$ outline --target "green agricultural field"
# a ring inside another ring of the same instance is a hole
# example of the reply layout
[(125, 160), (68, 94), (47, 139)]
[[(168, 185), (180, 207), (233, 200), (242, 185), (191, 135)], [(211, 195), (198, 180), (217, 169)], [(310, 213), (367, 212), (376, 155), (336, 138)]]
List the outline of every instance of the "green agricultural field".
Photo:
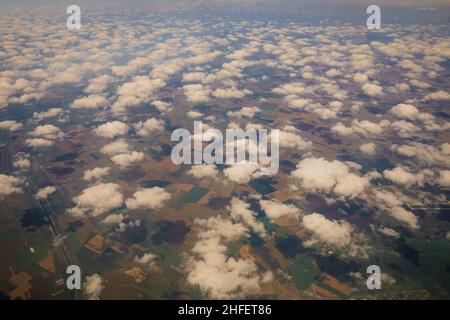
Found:
[(338, 297), (342, 299), (347, 299), (350, 297), (340, 291), (326, 284), (321, 281), (318, 281), (316, 284), (320, 287), (334, 294)]
[(80, 242), (76, 233), (70, 233), (66, 240), (66, 241), (69, 246), (74, 252), (78, 252), (78, 251), (82, 246), (82, 244)]
[(175, 266), (180, 264), (181, 262), (181, 257), (171, 245), (164, 243), (160, 245), (154, 245), (150, 246), (149, 250), (158, 256), (158, 258), (167, 263)]
[(295, 285), (299, 290), (303, 291), (308, 289), (320, 274), (320, 270), (315, 266), (312, 260), (308, 256), (304, 255), (297, 255), (295, 259), (292, 264), (287, 267), (287, 271), (293, 276), (293, 281)]
[(48, 254), (50, 248), (44, 244), (38, 245), (33, 247), (35, 252), (33, 253), (27, 248), (19, 247), (14, 253), (13, 259), (16, 267), (19, 270), (21, 270), (39, 262), (42, 259)]
[(97, 161), (101, 159), (101, 156), (96, 153), (91, 153), (89, 154), (93, 160)]
[(20, 234), (19, 230), (15, 227), (12, 228), (1, 229), (0, 232), (0, 245), (7, 245), (20, 239)]
[(175, 205), (174, 208), (179, 211), (183, 209), (184, 207), (190, 203), (195, 203), (208, 193), (209, 190), (198, 186), (194, 186), (191, 190), (185, 193), (178, 201)]
[(250, 186), (258, 192), (263, 195), (267, 195), (277, 190), (267, 181), (263, 179), (255, 179), (249, 183)]
[(232, 243), (228, 245), (227, 249), (227, 253), (231, 256), (235, 255), (238, 251), (242, 245), (243, 245), (247, 242), (247, 238), (243, 237), (242, 236), (239, 240)]
[(141, 182), (141, 186), (147, 188), (159, 187), (164, 188), (170, 184), (170, 182), (169, 181), (161, 180), (148, 180)]

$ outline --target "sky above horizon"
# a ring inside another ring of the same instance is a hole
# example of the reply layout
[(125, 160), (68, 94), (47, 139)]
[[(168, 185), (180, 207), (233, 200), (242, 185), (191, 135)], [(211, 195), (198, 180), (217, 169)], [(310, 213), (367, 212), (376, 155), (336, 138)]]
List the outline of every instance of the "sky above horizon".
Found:
[[(450, 0), (377, 0), (376, 2), (368, 0), (188, 0), (126, 0), (98, 0), (95, 4), (107, 5), (105, 4), (137, 5), (141, 4), (150, 5), (156, 5), (160, 4), (167, 5), (178, 5), (182, 6), (188, 4), (193, 4), (198, 6), (207, 5), (247, 5), (257, 6), (272, 5), (277, 5), (284, 6), (295, 5), (330, 6), (342, 6), (351, 5), (366, 6), (372, 4), (376, 4), (380, 6), (422, 6), (426, 7), (439, 6), (450, 6)], [(82, 0), (73, 1), (63, 0), (42, 0), (38, 1), (26, 0), (0, 0), (0, 4), (34, 5), (59, 4), (92, 4), (92, 1)]]

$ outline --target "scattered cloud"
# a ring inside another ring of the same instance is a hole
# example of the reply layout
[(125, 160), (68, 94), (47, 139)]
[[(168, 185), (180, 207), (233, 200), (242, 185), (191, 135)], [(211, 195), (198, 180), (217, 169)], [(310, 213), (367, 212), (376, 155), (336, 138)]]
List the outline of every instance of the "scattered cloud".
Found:
[(239, 184), (243, 184), (247, 183), (253, 179), (257, 178), (261, 175), (259, 171), (261, 166), (259, 164), (245, 163), (238, 163), (233, 165), (223, 170), (223, 172), (226, 178), (231, 181)]
[(22, 191), (21, 184), (22, 186), (22, 180), (16, 177), (2, 174), (0, 174), (0, 199), (2, 199), (11, 194), (17, 193), (21, 193)]
[(49, 186), (42, 188), (36, 193), (35, 197), (39, 200), (43, 200), (47, 199), (49, 195), (53, 194), (56, 190), (57, 189), (53, 186)]
[(234, 197), (231, 201), (228, 209), (230, 213), (231, 218), (235, 221), (240, 221), (248, 225), (258, 234), (263, 237), (267, 236), (267, 234), (264, 225), (256, 219), (256, 213), (250, 209), (250, 205), (244, 201), (238, 198)]
[(159, 120), (155, 118), (151, 118), (143, 122), (141, 121), (133, 125), (138, 135), (144, 137), (148, 137), (153, 133), (160, 133), (164, 131), (164, 126), (165, 124), (163, 120)]
[(101, 293), (105, 287), (103, 278), (98, 274), (94, 274), (86, 277), (83, 287), (84, 289), (84, 293), (86, 296), (88, 300), (99, 300), (100, 298)]
[(118, 154), (127, 153), (130, 151), (130, 147), (128, 143), (124, 140), (123, 139), (119, 139), (104, 146), (100, 149), (100, 152), (109, 156), (113, 156)]
[(322, 158), (306, 158), (299, 162), (296, 169), (291, 174), (295, 181), (304, 190), (308, 192), (322, 191), (325, 192), (333, 192), (341, 196), (353, 198), (363, 193), (365, 188), (369, 186), (370, 180), (366, 177), (362, 177), (350, 171), (350, 167), (346, 164), (337, 160), (329, 161)]
[(125, 123), (118, 121), (113, 121), (101, 125), (95, 129), (94, 130), (95, 134), (101, 137), (109, 138), (113, 138), (126, 135), (128, 133), (129, 127)]
[(0, 124), (0, 129), (7, 130), (11, 132), (14, 132), (22, 128), (23, 126), (22, 124), (17, 122), (18, 121), (11, 120), (7, 120), (5, 121), (1, 121)]
[(187, 172), (195, 178), (200, 179), (209, 178), (213, 178), (217, 177), (218, 173), (218, 171), (215, 165), (195, 165)]
[(43, 120), (60, 116), (64, 114), (64, 110), (60, 108), (51, 108), (46, 111), (38, 112), (34, 112), (33, 114), (33, 118), (37, 120)]
[(130, 209), (161, 209), (170, 198), (172, 196), (166, 191), (162, 188), (158, 187), (153, 188), (148, 188), (139, 190), (134, 193), (133, 196), (125, 201), (126, 206)]
[(102, 167), (104, 168), (97, 167), (97, 168), (85, 170), (84, 173), (83, 179), (86, 181), (97, 180), (99, 180), (108, 175), (110, 171), (110, 168), (108, 167)]
[(196, 286), (207, 296), (214, 299), (229, 299), (244, 298), (257, 292), (263, 284), (272, 281), (273, 277), (272, 273), (268, 272), (260, 273), (257, 266), (250, 258), (236, 258), (227, 256), (227, 245), (243, 236), (247, 236), (246, 229), (241, 225), (220, 217), (212, 217), (208, 219), (196, 220), (196, 223), (199, 228), (198, 241), (191, 250), (191, 255), (186, 262), (187, 280), (191, 285)]
[(370, 157), (371, 157), (375, 156), (377, 152), (376, 149), (376, 145), (373, 143), (366, 143), (359, 146), (359, 149), (363, 155)]
[(111, 157), (111, 160), (122, 169), (126, 169), (130, 167), (132, 165), (138, 162), (140, 162), (144, 160), (144, 153), (142, 152), (133, 151), (129, 153), (124, 153), (115, 155)]
[(76, 206), (67, 211), (69, 214), (77, 217), (84, 216), (84, 214), (89, 214), (93, 216), (97, 216), (122, 206), (123, 202), (123, 196), (119, 189), (121, 189), (119, 185), (112, 183), (101, 183), (94, 186), (84, 189), (79, 196), (72, 198)]
[(271, 221), (273, 221), (281, 217), (289, 217), (295, 219), (299, 219), (300, 209), (295, 206), (291, 204), (288, 205), (277, 201), (269, 200), (260, 200), (259, 202), (262, 208)]
[(108, 105), (108, 101), (105, 97), (98, 95), (89, 95), (89, 96), (77, 99), (72, 103), (72, 108), (77, 109), (98, 109), (99, 107), (103, 107)]

